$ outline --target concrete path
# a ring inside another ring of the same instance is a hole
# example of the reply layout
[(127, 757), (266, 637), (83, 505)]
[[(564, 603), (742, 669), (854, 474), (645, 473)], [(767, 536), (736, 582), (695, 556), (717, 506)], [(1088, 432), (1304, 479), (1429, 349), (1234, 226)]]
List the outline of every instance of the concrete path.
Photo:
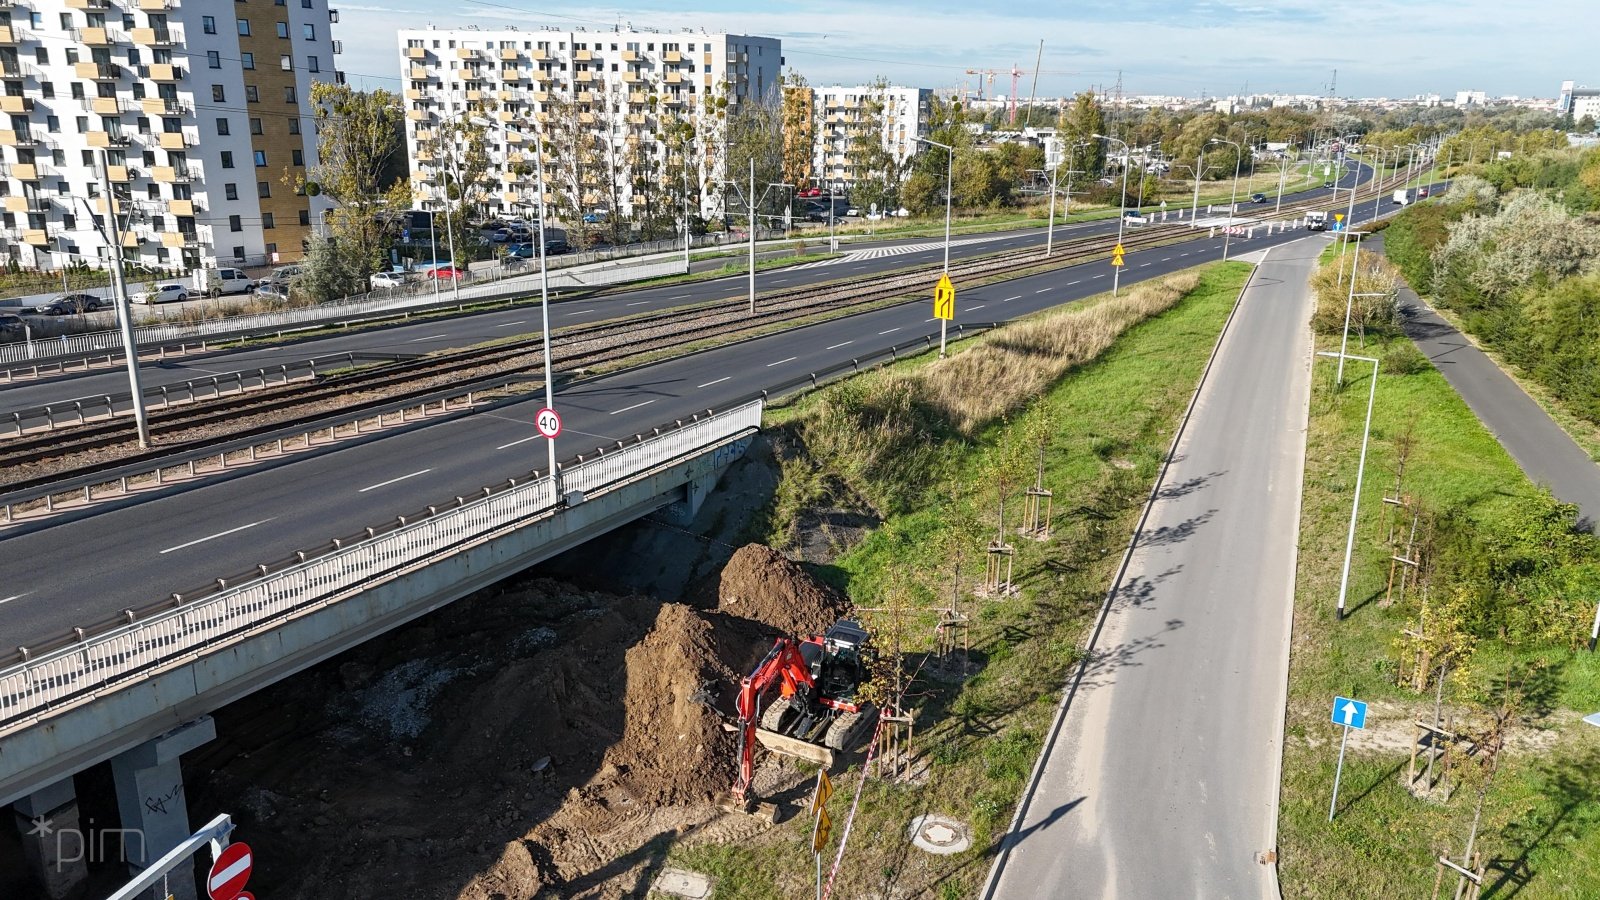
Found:
[(1278, 780), (1311, 363), (1309, 275), (1325, 241), (1311, 237), (1273, 248), (1258, 269), (1227, 332), (1133, 552), (1085, 671), (1054, 740), (988, 896), (1010, 900), (1048, 896), (1095, 898), (1277, 898), (1275, 868), (1259, 861), (1275, 844)]
[(1552, 420), (1540, 404), (1531, 398), (1494, 361), (1410, 290), (1404, 287), (1400, 297), (1404, 331), (1436, 367), (1532, 481), (1548, 486), (1557, 499), (1579, 506), (1581, 522), (1592, 531), (1600, 524), (1600, 466)]

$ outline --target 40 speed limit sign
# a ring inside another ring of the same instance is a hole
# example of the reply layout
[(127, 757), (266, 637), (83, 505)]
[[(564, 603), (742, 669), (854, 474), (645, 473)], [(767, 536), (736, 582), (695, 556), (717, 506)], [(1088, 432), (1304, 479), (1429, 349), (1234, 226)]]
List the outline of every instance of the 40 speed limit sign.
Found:
[(540, 409), (536, 415), (535, 423), (537, 429), (542, 436), (552, 439), (558, 437), (562, 428), (561, 420), (557, 412), (553, 409), (546, 407)]

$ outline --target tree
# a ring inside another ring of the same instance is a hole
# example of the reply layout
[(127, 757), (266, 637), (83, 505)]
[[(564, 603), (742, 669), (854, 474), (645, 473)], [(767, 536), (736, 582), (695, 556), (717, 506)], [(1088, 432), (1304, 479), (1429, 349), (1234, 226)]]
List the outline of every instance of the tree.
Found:
[(859, 209), (896, 210), (905, 203), (901, 196), (905, 162), (890, 149), (891, 112), (887, 93), (890, 82), (881, 76), (873, 81), (864, 97), (850, 136), (846, 155), (856, 176), (852, 191), (852, 200)]
[(317, 300), (366, 291), (368, 275), (384, 266), (384, 252), (392, 238), (394, 224), (411, 203), (409, 183), (394, 179), (395, 161), (404, 159), (403, 109), (397, 96), (384, 90), (358, 92), (346, 85), (320, 81), (313, 84), (311, 98), (318, 139), (318, 164), (291, 185), (311, 196), (323, 196), (336, 204), (325, 218), (328, 234), (320, 236), (320, 249), (308, 255), (306, 265), (315, 274), (302, 287)]
[(814, 93), (802, 75), (792, 69), (784, 78), (782, 87), (783, 177), (786, 182), (799, 188), (808, 185), (813, 179), (814, 146), (815, 136)]
[[(1105, 142), (1093, 138), (1094, 133), (1104, 134), (1106, 126), (1103, 109), (1093, 93), (1086, 90), (1078, 95), (1063, 116), (1059, 124), (1059, 131), (1069, 151), (1065, 159), (1069, 169), (1084, 173), (1087, 179), (1098, 178), (1104, 173), (1106, 153)], [(1083, 146), (1073, 147), (1081, 142)]]
[(968, 150), (956, 156), (952, 188), (955, 205), (970, 208), (998, 205), (1008, 199), (1011, 186), (1004, 177), (999, 164), (993, 154)]
[(447, 235), (435, 241), (438, 252), (451, 252), (453, 265), (464, 268), (474, 257), (483, 240), (474, 222), (482, 220), (482, 208), (488, 199), (491, 162), (488, 152), (486, 128), (471, 122), (471, 115), (461, 119), (442, 121), (436, 128), (437, 137), (426, 150), (437, 162), (436, 174), (430, 187), (421, 192), (421, 196), (430, 202), (435, 230), (441, 221), (446, 225)]
[[(738, 104), (728, 118), (726, 160), (726, 178), (738, 186), (735, 192), (730, 186), (726, 197), (742, 196), (738, 204), (748, 216), (748, 202), (761, 199), (757, 209), (757, 225), (763, 210), (780, 210), (788, 192), (778, 188), (768, 189), (769, 185), (783, 182), (784, 166), (783, 115), (781, 104), (774, 96), (759, 101), (748, 99)], [(748, 196), (751, 191), (751, 162), (754, 162), (754, 197)]]
[(1585, 115), (1576, 122), (1576, 132), (1582, 134), (1589, 134), (1596, 131), (1596, 120), (1594, 115)]

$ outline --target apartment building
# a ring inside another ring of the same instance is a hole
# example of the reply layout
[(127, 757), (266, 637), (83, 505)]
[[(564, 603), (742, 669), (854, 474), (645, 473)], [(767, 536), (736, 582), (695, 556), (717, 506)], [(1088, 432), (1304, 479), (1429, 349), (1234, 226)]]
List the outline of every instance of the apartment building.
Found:
[[(95, 266), (112, 257), (97, 221), (109, 228), (106, 181), (114, 186), (124, 259), (160, 270), (271, 263), (300, 259), (313, 220), (327, 203), (299, 194), (292, 182), (317, 161), (310, 95), (313, 81), (341, 79), (334, 62), (342, 47), (330, 34), (338, 15), (321, 0), (17, 0), (0, 6), (0, 126), (0, 254), (24, 267), (57, 268), (79, 261)], [(109, 164), (102, 179), (101, 153)]]
[(929, 107), (933, 97), (932, 89), (910, 87), (861, 85), (852, 87), (835, 86), (815, 88), (814, 104), (816, 144), (814, 169), (821, 184), (846, 189), (858, 181), (878, 174), (861, 169), (852, 150), (858, 135), (876, 133), (884, 149), (901, 165), (919, 150), (917, 139), (927, 134)]
[[(406, 107), (410, 173), (420, 206), (430, 209), (442, 196), (442, 171), (448, 156), (439, 142), (455, 134), (446, 124), (476, 118), (494, 122), (487, 148), (500, 182), (490, 193), (489, 205), (526, 214), (537, 200), (528, 133), (549, 124), (552, 104), (570, 111), (598, 142), (636, 160), (641, 148), (659, 162), (666, 152), (661, 129), (673, 120), (695, 123), (702, 140), (710, 139), (720, 121), (740, 103), (775, 98), (781, 78), (781, 43), (777, 39), (703, 31), (518, 29), (430, 28), (399, 31), (400, 62)], [(644, 174), (619, 166), (615, 176), (621, 216), (632, 216), (634, 182)], [(611, 191), (599, 191), (584, 197), (584, 208), (608, 208)], [(721, 179), (720, 147), (710, 154), (711, 170), (700, 173), (708, 183)], [(561, 175), (550, 170), (561, 161), (546, 153), (547, 202), (556, 202), (550, 183)], [(702, 198), (702, 214), (716, 214), (721, 192), (707, 191)]]

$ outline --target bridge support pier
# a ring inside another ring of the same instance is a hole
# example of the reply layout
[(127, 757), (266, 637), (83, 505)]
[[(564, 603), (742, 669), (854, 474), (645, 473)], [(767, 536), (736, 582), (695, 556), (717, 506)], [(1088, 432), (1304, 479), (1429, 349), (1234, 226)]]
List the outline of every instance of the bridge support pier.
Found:
[(661, 511), (661, 518), (669, 524), (679, 527), (688, 527), (693, 521), (706, 498), (715, 488), (722, 473), (722, 468), (692, 480), (683, 485), (684, 498), (670, 504)]
[[(181, 755), (214, 739), (216, 735), (214, 719), (204, 716), (113, 757), (111, 761), (127, 860), (131, 875), (137, 873), (191, 836), (180, 762)], [(171, 896), (175, 900), (196, 900), (192, 863), (175, 869), (167, 879), (167, 890), (154, 889), (146, 896), (158, 900)]]
[(68, 777), (19, 799), (13, 806), (29, 872), (50, 900), (67, 900), (78, 895), (86, 884), (88, 849), (84, 833), (81, 828), (73, 777)]

